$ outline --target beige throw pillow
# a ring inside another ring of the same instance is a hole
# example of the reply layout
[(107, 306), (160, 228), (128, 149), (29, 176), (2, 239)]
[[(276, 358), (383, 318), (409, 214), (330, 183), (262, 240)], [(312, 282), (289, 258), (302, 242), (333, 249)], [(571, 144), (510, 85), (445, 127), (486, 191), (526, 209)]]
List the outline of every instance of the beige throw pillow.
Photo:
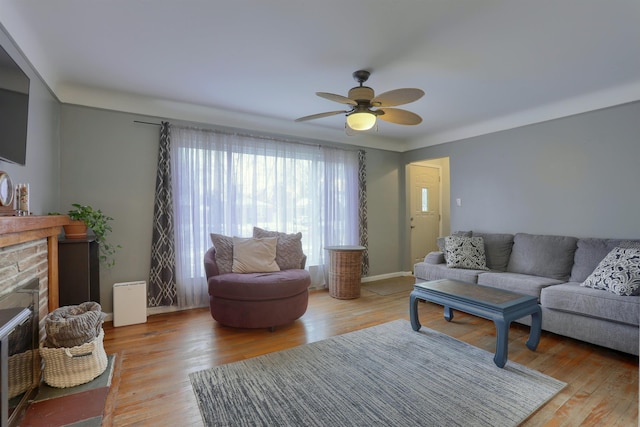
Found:
[(232, 273), (253, 273), (281, 271), (275, 260), (276, 256), (276, 252), (277, 238), (247, 238), (233, 237), (233, 258)]

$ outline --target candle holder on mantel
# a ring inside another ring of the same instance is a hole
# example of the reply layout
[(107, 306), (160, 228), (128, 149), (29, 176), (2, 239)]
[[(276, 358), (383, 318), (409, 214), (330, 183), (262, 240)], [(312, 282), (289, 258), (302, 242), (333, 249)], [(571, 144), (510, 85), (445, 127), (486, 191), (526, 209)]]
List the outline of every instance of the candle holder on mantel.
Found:
[(18, 216), (25, 216), (30, 215), (29, 204), (30, 200), (29, 199), (30, 188), (28, 183), (20, 183), (16, 185), (16, 211)]

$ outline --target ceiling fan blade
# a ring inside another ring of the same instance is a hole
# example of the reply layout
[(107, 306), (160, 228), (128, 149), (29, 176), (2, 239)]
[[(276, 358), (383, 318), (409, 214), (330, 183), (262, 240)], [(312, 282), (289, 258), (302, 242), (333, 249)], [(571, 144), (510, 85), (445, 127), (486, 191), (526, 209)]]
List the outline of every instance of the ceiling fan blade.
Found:
[(348, 111), (341, 110), (339, 111), (335, 111), (322, 113), (301, 117), (295, 120), (295, 122), (299, 122), (316, 119), (341, 114), (347, 113)]
[(345, 97), (344, 96), (335, 94), (323, 92), (316, 92), (316, 95), (332, 101), (344, 104), (351, 105), (357, 105), (357, 102), (349, 98)]
[(412, 112), (406, 110), (394, 108), (385, 108), (376, 110), (384, 113), (377, 116), (381, 120), (397, 124), (406, 125), (416, 125), (422, 123), (422, 118), (418, 115)]
[(413, 102), (419, 99), (425, 94), (423, 90), (415, 88), (403, 88), (385, 92), (380, 94), (371, 100), (371, 105), (375, 107), (385, 107), (401, 105)]

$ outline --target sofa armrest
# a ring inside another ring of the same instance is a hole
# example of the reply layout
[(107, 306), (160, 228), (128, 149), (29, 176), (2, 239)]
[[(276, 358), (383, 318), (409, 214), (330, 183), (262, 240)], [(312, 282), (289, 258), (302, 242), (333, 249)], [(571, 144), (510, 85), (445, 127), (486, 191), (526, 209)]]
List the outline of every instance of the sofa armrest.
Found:
[(435, 252), (431, 252), (425, 256), (424, 261), (425, 263), (434, 265), (441, 264), (445, 263), (445, 260), (443, 252), (437, 251), (433, 251)]

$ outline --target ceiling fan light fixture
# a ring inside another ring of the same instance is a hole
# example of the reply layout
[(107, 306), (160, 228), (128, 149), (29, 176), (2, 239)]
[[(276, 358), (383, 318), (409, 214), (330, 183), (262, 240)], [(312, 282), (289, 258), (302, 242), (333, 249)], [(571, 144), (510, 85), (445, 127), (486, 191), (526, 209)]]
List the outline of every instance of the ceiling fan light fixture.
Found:
[(322, 118), (346, 113), (346, 119), (344, 124), (347, 135), (352, 135), (373, 129), (377, 132), (378, 126), (377, 115), (382, 121), (404, 125), (419, 125), (423, 119), (418, 115), (406, 110), (395, 108), (388, 108), (413, 102), (419, 99), (425, 94), (423, 90), (415, 88), (401, 88), (381, 93), (376, 96), (374, 90), (370, 87), (362, 85), (370, 77), (370, 72), (366, 70), (358, 70), (352, 74), (359, 85), (350, 89), (347, 97), (327, 92), (316, 92), (317, 96), (345, 105), (349, 105), (351, 109), (347, 111), (334, 111), (310, 115), (294, 119), (298, 122)]
[(347, 123), (350, 128), (357, 131), (365, 131), (373, 128), (376, 122), (376, 116), (370, 112), (355, 112), (347, 116)]

